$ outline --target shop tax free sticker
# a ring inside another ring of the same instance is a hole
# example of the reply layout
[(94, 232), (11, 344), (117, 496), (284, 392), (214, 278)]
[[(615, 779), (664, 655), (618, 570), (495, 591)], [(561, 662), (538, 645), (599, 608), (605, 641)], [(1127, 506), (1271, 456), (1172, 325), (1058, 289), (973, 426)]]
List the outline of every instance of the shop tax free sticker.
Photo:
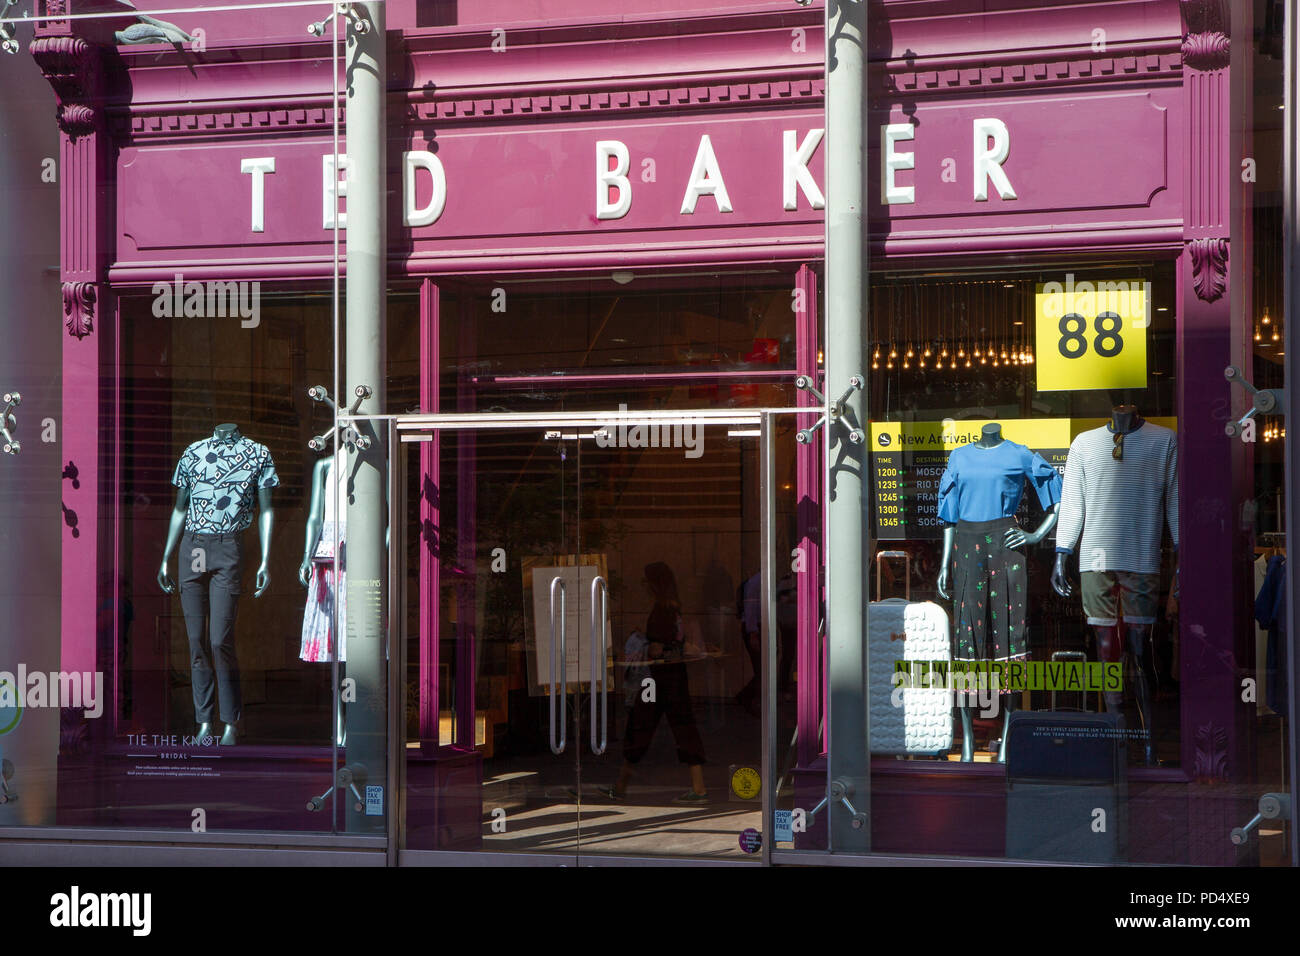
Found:
[(1073, 274), (1067, 274), (1065, 282), (1038, 283), (1035, 300), (1035, 358), (1038, 391), (1049, 391), (1142, 388), (1147, 387), (1147, 335), (1150, 324), (1150, 281), (1142, 279), (1076, 281)]

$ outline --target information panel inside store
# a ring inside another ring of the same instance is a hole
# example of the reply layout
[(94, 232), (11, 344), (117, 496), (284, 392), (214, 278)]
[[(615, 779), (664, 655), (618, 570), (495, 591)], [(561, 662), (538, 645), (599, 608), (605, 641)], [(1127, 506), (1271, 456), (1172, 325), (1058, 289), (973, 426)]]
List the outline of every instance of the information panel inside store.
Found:
[[(1005, 439), (1027, 446), (1063, 474), (1071, 440), (1081, 432), (1104, 425), (1106, 420), (1064, 418), (1024, 420), (1010, 418), (903, 422), (876, 422), (871, 425), (871, 451), (873, 486), (875, 490), (874, 533), (877, 540), (941, 539), (943, 523), (937, 516), (938, 489), (950, 453), (958, 447), (979, 441), (984, 424), (999, 423)], [(1033, 495), (1024, 495), (1017, 516), (1022, 528), (1037, 523), (1027, 516), (1039, 506)], [(1175, 428), (1173, 418), (1151, 418), (1154, 423)]]

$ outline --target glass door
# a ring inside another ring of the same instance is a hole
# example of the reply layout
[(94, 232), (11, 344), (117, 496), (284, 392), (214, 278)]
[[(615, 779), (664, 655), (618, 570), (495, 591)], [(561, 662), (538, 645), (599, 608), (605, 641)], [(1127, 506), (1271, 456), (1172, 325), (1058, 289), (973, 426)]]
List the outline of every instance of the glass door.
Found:
[(579, 854), (585, 864), (603, 856), (757, 858), (761, 828), (762, 657), (759, 636), (759, 589), (762, 521), (758, 479), (760, 432), (757, 413), (714, 422), (679, 413), (679, 417), (607, 424), (561, 432), (578, 447), (576, 534), (581, 563), (593, 571), (590, 585), (584, 577), (579, 598), (584, 647), (594, 647), (595, 671), (583, 670), (578, 716)]
[(508, 420), (450, 415), (400, 418), (397, 423), (406, 482), (406, 849), (509, 854), (520, 862), (572, 864), (581, 858), (668, 856), (757, 858), (761, 812), (762, 666), (756, 609), (744, 600), (757, 601), (761, 522), (758, 476), (759, 412), (622, 412), (517, 416)]
[(501, 421), (477, 423), (479, 427), (407, 428), (400, 425), (408, 485), (406, 690), (407, 849), (528, 854), (537, 862), (575, 863), (577, 828), (577, 734), (571, 710), (582, 681), (580, 587), (591, 582), (591, 571), (582, 567), (576, 533), (577, 464), (575, 444), (544, 423), (528, 427)]

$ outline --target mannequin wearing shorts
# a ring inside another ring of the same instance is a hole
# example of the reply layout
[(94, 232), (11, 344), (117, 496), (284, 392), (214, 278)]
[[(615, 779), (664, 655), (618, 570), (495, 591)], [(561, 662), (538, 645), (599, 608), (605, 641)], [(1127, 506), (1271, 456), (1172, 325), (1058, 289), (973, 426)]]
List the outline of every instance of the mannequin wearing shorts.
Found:
[[(1078, 435), (1072, 443), (1067, 462), (1052, 584), (1057, 593), (1068, 597), (1074, 589), (1065, 572), (1065, 559), (1078, 549), (1082, 605), (1097, 638), (1098, 656), (1102, 662), (1119, 663), (1127, 649), (1135, 658), (1135, 696), (1143, 726), (1145, 764), (1155, 767), (1153, 712), (1147, 659), (1160, 590), (1160, 567), (1164, 525), (1168, 524), (1175, 550), (1179, 544), (1176, 435), (1172, 431), (1144, 420), (1133, 405), (1115, 407), (1108, 425)], [(1105, 692), (1106, 710), (1122, 714), (1123, 692)]]

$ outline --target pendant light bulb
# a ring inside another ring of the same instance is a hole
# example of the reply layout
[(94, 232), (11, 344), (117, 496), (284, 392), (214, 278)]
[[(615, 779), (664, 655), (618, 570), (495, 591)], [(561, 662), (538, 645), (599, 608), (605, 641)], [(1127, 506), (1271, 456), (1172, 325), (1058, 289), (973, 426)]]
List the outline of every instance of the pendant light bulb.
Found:
[(1271, 318), (1269, 314), (1268, 308), (1269, 307), (1265, 306), (1263, 312), (1261, 320), (1262, 324), (1267, 325), (1271, 324)]

